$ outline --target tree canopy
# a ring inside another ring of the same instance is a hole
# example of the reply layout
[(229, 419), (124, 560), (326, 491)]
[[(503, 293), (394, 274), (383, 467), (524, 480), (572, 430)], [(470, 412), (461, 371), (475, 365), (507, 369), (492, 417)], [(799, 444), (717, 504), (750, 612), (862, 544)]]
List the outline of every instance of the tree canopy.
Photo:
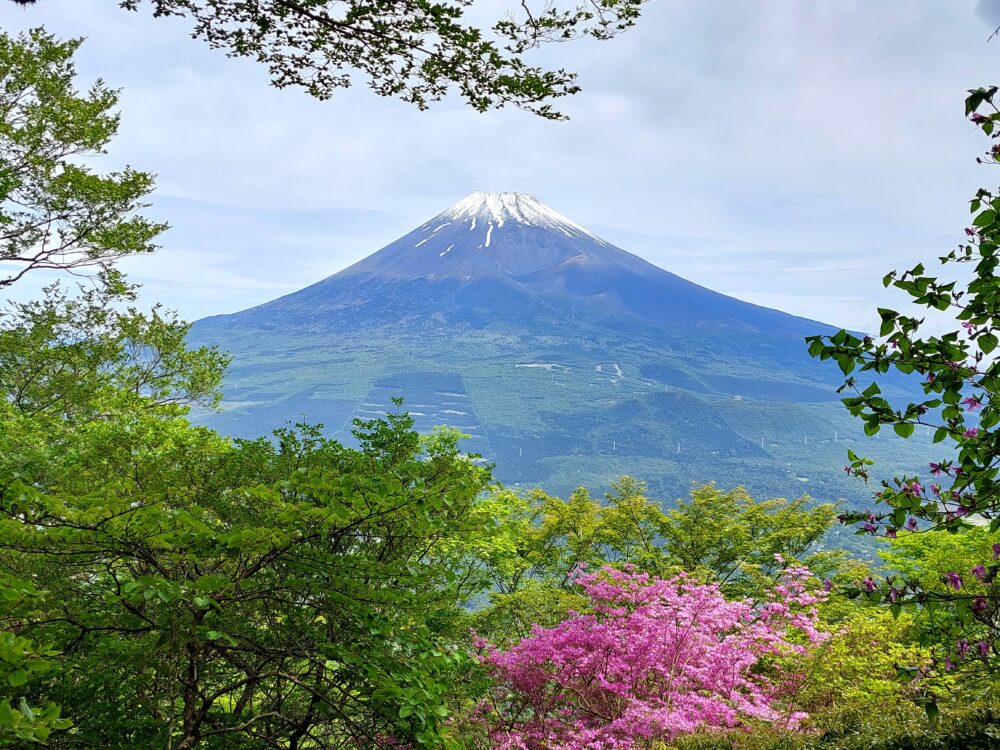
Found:
[(100, 176), (84, 166), (84, 159), (102, 154), (118, 129), (120, 119), (114, 111), (119, 95), (98, 79), (84, 94), (77, 90), (72, 58), (82, 40), (60, 41), (40, 28), (15, 37), (0, 33), (0, 268), (0, 290), (35, 270), (96, 268), (109, 283), (117, 281), (113, 263), (124, 256), (154, 251), (154, 239), (167, 227), (139, 215), (153, 186), (153, 176), (130, 168)]
[[(635, 24), (645, 0), (588, 0), (564, 6), (550, 1), (535, 7), (525, 0), (486, 30), (466, 19), (474, 0), (401, 0), (394, 2), (349, 0), (119, 0), (123, 9), (135, 11), (148, 6), (156, 17), (181, 16), (193, 23), (192, 35), (233, 57), (249, 57), (267, 66), (274, 86), (299, 86), (316, 98), (327, 99), (338, 89), (349, 87), (360, 76), (376, 94), (398, 98), (424, 109), (453, 89), (478, 112), (512, 105), (547, 118), (562, 119), (550, 100), (578, 93), (577, 75), (564, 69), (548, 69), (527, 63), (525, 54), (544, 44), (584, 38), (606, 40)], [(35, 4), (24, 0), (12, 0), (20, 5)]]

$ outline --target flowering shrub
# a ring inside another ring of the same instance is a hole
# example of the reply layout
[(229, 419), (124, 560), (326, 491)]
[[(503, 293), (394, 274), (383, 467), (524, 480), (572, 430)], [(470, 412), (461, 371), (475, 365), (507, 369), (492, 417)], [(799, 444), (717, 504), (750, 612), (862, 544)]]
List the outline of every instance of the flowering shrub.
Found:
[(481, 704), (474, 717), (489, 731), (491, 747), (524, 750), (623, 750), (706, 728), (734, 728), (753, 718), (795, 728), (806, 715), (783, 704), (782, 698), (790, 695), (797, 676), (780, 671), (773, 656), (804, 653), (827, 636), (817, 630), (816, 606), (826, 595), (809, 587), (813, 577), (807, 568), (792, 565), (765, 602), (726, 601), (717, 585), (697, 584), (685, 575), (667, 579), (606, 567), (597, 573), (579, 576), (577, 583), (591, 602), (588, 614), (575, 614), (554, 628), (534, 628), (530, 636), (504, 652), (479, 639), (480, 657), (495, 679), (492, 701)]
[[(897, 615), (906, 608), (924, 611), (933, 625), (926, 633), (937, 639), (939, 663), (948, 672), (959, 665), (993, 673), (1000, 670), (1000, 644), (997, 639), (1000, 592), (995, 583), (1000, 573), (1000, 348), (1000, 191), (980, 189), (970, 201), (972, 219), (959, 246), (939, 258), (942, 265), (972, 266), (963, 279), (949, 281), (929, 274), (922, 263), (903, 273), (890, 272), (882, 282), (907, 294), (912, 304), (926, 309), (952, 331), (935, 335), (925, 328), (925, 318), (880, 308), (881, 325), (877, 336), (858, 337), (842, 329), (832, 335), (807, 338), (812, 356), (836, 361), (847, 378), (841, 389), (848, 412), (864, 421), (865, 433), (873, 436), (886, 424), (900, 437), (909, 438), (921, 426), (943, 447), (940, 459), (929, 463), (926, 476), (902, 476), (882, 481), (873, 495), (879, 508), (842, 514), (840, 521), (859, 525), (858, 533), (890, 538), (944, 530), (955, 534), (986, 528), (991, 544), (961, 568), (939, 570), (933, 577), (893, 576), (880, 581), (869, 577), (845, 593), (881, 602)], [(995, 100), (1000, 88), (995, 86), (969, 91), (964, 112), (990, 140), (990, 147), (979, 162), (1000, 166), (1000, 107)], [(909, 377), (911, 385), (919, 382), (923, 395), (908, 403), (892, 403), (879, 384), (888, 373)], [(848, 451), (847, 473), (871, 484), (872, 461)], [(939, 611), (950, 610), (946, 627), (939, 626)], [(936, 705), (927, 702), (928, 715), (937, 716)]]

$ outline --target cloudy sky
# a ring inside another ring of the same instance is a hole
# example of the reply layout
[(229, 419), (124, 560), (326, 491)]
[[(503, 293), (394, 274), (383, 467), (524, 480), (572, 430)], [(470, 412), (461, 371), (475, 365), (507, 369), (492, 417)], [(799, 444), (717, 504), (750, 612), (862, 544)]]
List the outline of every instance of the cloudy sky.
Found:
[[(857, 329), (871, 326), (874, 308), (900, 300), (880, 286), (882, 273), (942, 254), (957, 242), (967, 219), (967, 200), (978, 186), (996, 183), (996, 174), (974, 164), (985, 142), (961, 115), (965, 89), (998, 82), (1000, 40), (986, 41), (1000, 21), (1000, 0), (650, 0), (638, 28), (611, 42), (562, 45), (544, 52), (544, 59), (579, 72), (583, 92), (560, 106), (572, 120), (556, 124), (515, 110), (479, 115), (454, 98), (426, 112), (374, 96), (361, 85), (322, 103), (299, 91), (270, 89), (265, 70), (250, 61), (233, 61), (189, 38), (185, 19), (164, 20), (118, 10), (114, 0), (42, 0), (28, 9), (0, 1), (0, 22), (7, 32), (42, 25), (61, 35), (88, 38), (77, 59), (82, 81), (98, 77), (123, 88), (121, 129), (105, 168), (126, 164), (159, 174), (152, 213), (172, 223), (158, 255), (130, 261), (126, 267), (149, 301), (161, 300), (191, 319), (242, 309), (310, 284), (373, 252), (476, 189), (529, 192), (614, 243), (684, 277), (735, 297)], [(475, 12), (500, 17), (510, 2), (487, 0)]]

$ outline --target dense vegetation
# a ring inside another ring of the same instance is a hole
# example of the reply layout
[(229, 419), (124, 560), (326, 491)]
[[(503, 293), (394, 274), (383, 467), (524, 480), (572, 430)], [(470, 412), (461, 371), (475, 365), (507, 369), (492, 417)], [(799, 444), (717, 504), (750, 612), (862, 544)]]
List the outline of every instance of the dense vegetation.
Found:
[[(72, 85), (75, 46), (38, 32), (22, 38), (1, 37), (0, 225), (6, 256), (24, 267), (98, 265), (100, 274), (75, 292), (56, 285), (34, 302), (7, 306), (0, 327), (0, 746), (72, 748), (516, 748), (520, 750), (667, 748), (989, 748), (1000, 742), (1000, 612), (997, 478), (998, 362), (990, 358), (1000, 327), (1000, 289), (995, 278), (1000, 200), (983, 191), (976, 197), (969, 243), (945, 260), (974, 260), (975, 280), (965, 288), (928, 277), (921, 268), (887, 280), (933, 308), (955, 312), (963, 331), (918, 339), (919, 321), (886, 311), (881, 338), (859, 340), (844, 331), (813, 343), (816, 355), (880, 374), (892, 368), (924, 375), (928, 400), (893, 409), (873, 386), (847, 396), (846, 405), (874, 430), (888, 423), (904, 436), (933, 416), (941, 443), (958, 447), (929, 467), (934, 483), (912, 475), (885, 483), (877, 492), (884, 509), (840, 518), (884, 539), (882, 572), (825, 543), (838, 509), (808, 499), (754, 499), (743, 490), (704, 485), (669, 509), (650, 499), (642, 482), (624, 476), (601, 501), (581, 489), (564, 498), (500, 487), (488, 467), (459, 451), (453, 431), (418, 434), (405, 411), (354, 425), (358, 447), (344, 447), (308, 424), (254, 440), (233, 440), (187, 421), (190, 407), (216, 403), (227, 358), (216, 350), (186, 348), (187, 325), (161, 310), (137, 311), (132, 289), (113, 266), (117, 256), (147, 251), (160, 228), (135, 215), (153, 182), (140, 172), (100, 177), (80, 168), (72, 156), (101, 150), (115, 132), (114, 95), (100, 86), (81, 96)], [(997, 91), (973, 92), (969, 112), (989, 136), (1000, 113), (979, 114)], [(867, 481), (874, 468), (856, 456), (849, 470)]]

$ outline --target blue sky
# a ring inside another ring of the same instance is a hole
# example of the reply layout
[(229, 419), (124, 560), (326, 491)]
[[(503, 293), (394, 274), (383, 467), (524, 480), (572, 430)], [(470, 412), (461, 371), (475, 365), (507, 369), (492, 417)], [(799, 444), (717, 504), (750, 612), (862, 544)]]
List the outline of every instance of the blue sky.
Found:
[[(974, 163), (985, 142), (961, 116), (965, 89), (997, 82), (1000, 40), (986, 41), (1000, 21), (1000, 0), (651, 0), (637, 28), (613, 41), (575, 43), (546, 49), (538, 60), (579, 71), (583, 92), (560, 105), (572, 120), (555, 124), (515, 110), (479, 115), (452, 98), (426, 112), (368, 93), (363, 84), (321, 103), (298, 91), (269, 88), (265, 69), (250, 61), (232, 60), (188, 38), (187, 22), (119, 11), (113, 1), (42, 0), (28, 9), (0, 1), (0, 22), (8, 32), (41, 24), (60, 35), (88, 37), (77, 62), (82, 81), (99, 77), (122, 89), (122, 129), (101, 169), (128, 164), (160, 175), (151, 213), (172, 223), (158, 255), (127, 262), (127, 271), (144, 286), (146, 301), (161, 300), (191, 319), (250, 306), (313, 283), (383, 246), (476, 189), (529, 192), (604, 238), (688, 279), (743, 299), (851, 328), (871, 327), (875, 309), (901, 300), (880, 287), (884, 271), (940, 256), (958, 241), (968, 216), (965, 203), (978, 186), (995, 183), (994, 173)], [(512, 3), (488, 0), (473, 10), (481, 18), (498, 18)]]

